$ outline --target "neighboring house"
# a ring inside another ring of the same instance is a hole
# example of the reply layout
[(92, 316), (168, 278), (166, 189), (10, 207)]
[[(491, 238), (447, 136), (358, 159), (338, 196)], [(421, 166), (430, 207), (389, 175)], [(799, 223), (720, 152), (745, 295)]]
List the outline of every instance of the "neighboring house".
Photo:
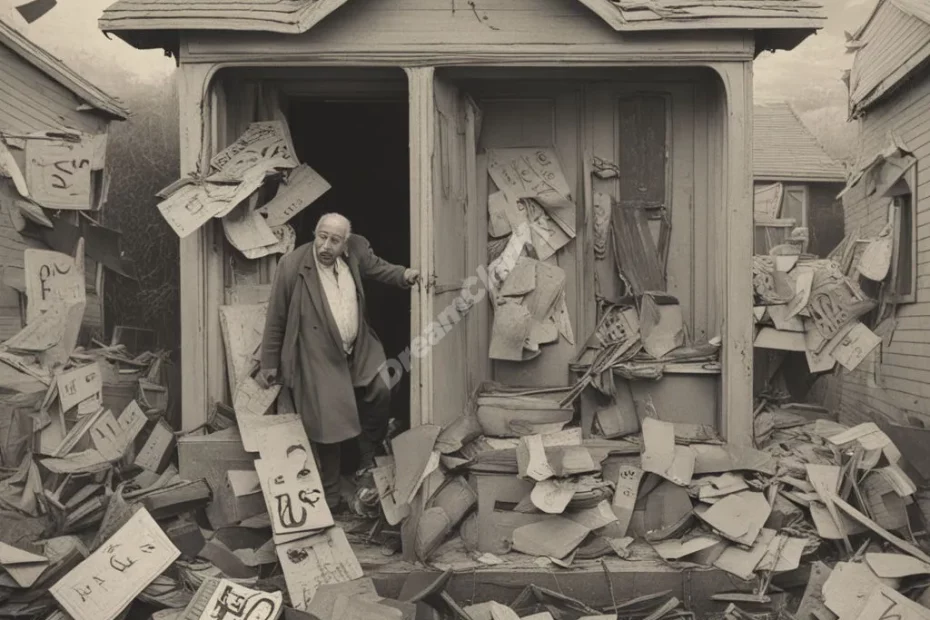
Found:
[[(900, 419), (902, 412), (930, 424), (930, 254), (930, 119), (930, 8), (924, 0), (880, 0), (871, 16), (848, 44), (857, 51), (848, 80), (850, 113), (859, 126), (857, 165), (843, 197), (847, 233), (851, 240), (873, 237), (891, 223), (895, 242), (890, 271), (882, 286), (883, 311), (872, 321), (871, 328), (885, 340), (855, 372), (836, 375), (833, 392), (843, 418), (851, 421), (887, 417)], [(877, 294), (877, 286), (868, 291)]]
[[(124, 120), (128, 114), (119, 103), (6, 23), (0, 22), (0, 149), (11, 154), (17, 168), (25, 178), (29, 173), (27, 160), (28, 144), (35, 141), (54, 142), (65, 133), (96, 139), (103, 147), (110, 123), (115, 120)], [(0, 341), (7, 339), (23, 327), (25, 318), (23, 255), (25, 248), (53, 249), (73, 253), (78, 231), (89, 232), (91, 225), (85, 214), (99, 220), (95, 211), (103, 205), (106, 195), (106, 177), (102, 161), (103, 151), (97, 150), (101, 156), (99, 168), (91, 172), (90, 203), (93, 210), (80, 211), (54, 208), (63, 205), (27, 200), (21, 196), (9, 174), (0, 174), (0, 261), (3, 269), (3, 282), (0, 286)], [(101, 333), (103, 329), (103, 266), (88, 255), (85, 260), (87, 301), (84, 317), (85, 334)], [(85, 236), (85, 248), (94, 243)], [(0, 159), (0, 172), (4, 171), (4, 161)]]
[[(618, 201), (666, 212), (671, 227), (667, 265), (669, 291), (680, 299), (688, 332), (697, 340), (722, 335), (722, 371), (708, 370), (722, 431), (732, 442), (752, 442), (752, 171), (750, 165), (752, 113), (752, 61), (760, 51), (792, 49), (824, 23), (819, 4), (802, 0), (750, 0), (722, 8), (712, 0), (685, 3), (596, 0), (487, 0), (477, 4), (411, 0), (251, 0), (178, 3), (155, 0), (119, 0), (103, 13), (99, 28), (140, 48), (163, 48), (178, 58), (182, 174), (202, 172), (209, 156), (228, 145), (254, 120), (287, 120), (299, 160), (310, 164), (334, 187), (294, 221), (299, 242), (310, 240), (314, 219), (326, 209), (345, 212), (385, 258), (419, 268), (428, 284), (379, 307), (372, 318), (382, 335), (403, 340), (431, 332), (431, 325), (488, 260), (488, 180), (485, 148), (554, 147), (577, 205), (576, 238), (557, 258), (567, 275), (564, 293), (576, 343), (582, 344), (595, 327), (600, 282), (595, 282), (593, 187)], [(214, 220), (181, 240), (182, 402), (184, 429), (201, 427), (215, 402), (229, 400), (219, 306), (248, 299), (273, 277), (273, 260), (248, 261), (224, 240), (221, 222)], [(490, 306), (479, 303), (438, 343), (414, 337), (410, 368), (410, 423), (445, 425), (461, 414), (472, 391), (485, 379), (520, 386), (567, 385), (571, 379), (567, 366), (578, 350), (563, 339), (538, 358), (526, 363), (489, 362)], [(620, 177), (591, 180), (592, 156), (620, 165)]]
[(824, 258), (844, 237), (842, 202), (836, 197), (845, 185), (846, 175), (843, 166), (827, 154), (814, 136), (797, 115), (787, 102), (754, 105), (753, 134), (753, 172), (756, 188), (778, 183), (782, 185), (781, 218), (793, 218), (797, 227), (807, 227), (809, 231), (809, 253)]

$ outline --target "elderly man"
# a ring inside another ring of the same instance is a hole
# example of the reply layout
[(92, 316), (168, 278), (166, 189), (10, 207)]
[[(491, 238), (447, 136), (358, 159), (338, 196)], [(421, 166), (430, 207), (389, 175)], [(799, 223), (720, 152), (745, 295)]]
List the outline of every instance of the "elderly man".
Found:
[(375, 255), (366, 238), (351, 233), (351, 223), (341, 214), (325, 214), (318, 221), (313, 242), (301, 246), (281, 259), (274, 278), (262, 343), (260, 384), (279, 381), (292, 390), (295, 405), (316, 453), (327, 502), (334, 514), (347, 509), (340, 497), (341, 442), (359, 437), (362, 470), (372, 465), (375, 450), (385, 438), (389, 419), (390, 390), (377, 371), (386, 360), (382, 344), (366, 319), (363, 279), (370, 279), (406, 289), (419, 281), (419, 271), (391, 264)]

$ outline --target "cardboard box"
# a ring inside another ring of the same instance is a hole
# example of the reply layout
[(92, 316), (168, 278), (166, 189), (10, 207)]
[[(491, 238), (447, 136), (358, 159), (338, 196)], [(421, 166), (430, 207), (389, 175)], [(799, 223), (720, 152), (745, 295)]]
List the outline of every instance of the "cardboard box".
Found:
[(207, 508), (206, 512), (211, 524), (216, 528), (238, 523), (249, 518), (266, 512), (266, 505), (257, 474), (254, 470), (231, 470), (227, 472), (225, 483), (214, 492), (214, 500)]
[(534, 486), (533, 482), (520, 479), (511, 474), (494, 474), (473, 472), (470, 477), (477, 488), (478, 498), (478, 520), (477, 524), (479, 552), (499, 554), (507, 553), (511, 548), (514, 530), (519, 527), (537, 522), (548, 516), (541, 513), (530, 514), (515, 512), (514, 509), (523, 499), (528, 497)]
[(214, 494), (226, 484), (228, 470), (247, 470), (254, 469), (254, 455), (248, 453), (243, 449), (238, 429), (231, 428), (218, 432), (201, 436), (186, 436), (178, 439), (179, 473), (182, 479), (193, 480), (205, 478)]

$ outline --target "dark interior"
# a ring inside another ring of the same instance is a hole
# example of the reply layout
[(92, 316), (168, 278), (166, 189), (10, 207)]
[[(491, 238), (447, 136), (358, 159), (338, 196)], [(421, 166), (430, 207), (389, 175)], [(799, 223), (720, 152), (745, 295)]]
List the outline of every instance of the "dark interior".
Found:
[[(406, 266), (410, 263), (408, 109), (406, 100), (382, 101), (349, 101), (295, 100), (289, 106), (288, 122), (299, 161), (307, 163), (332, 185), (331, 189), (294, 219), (298, 245), (312, 241), (314, 228), (320, 215), (330, 212), (342, 213), (353, 223), (353, 233), (367, 237), (377, 255), (390, 262)], [(398, 356), (410, 343), (410, 292), (367, 280), (365, 286), (369, 322), (380, 338), (389, 359)], [(393, 387), (392, 416), (404, 427), (409, 426), (410, 387), (408, 375)]]

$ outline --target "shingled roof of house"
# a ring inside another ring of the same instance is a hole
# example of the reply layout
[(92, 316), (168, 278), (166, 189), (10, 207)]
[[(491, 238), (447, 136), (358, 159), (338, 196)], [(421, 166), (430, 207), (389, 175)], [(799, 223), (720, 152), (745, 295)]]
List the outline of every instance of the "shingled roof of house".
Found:
[(844, 182), (846, 177), (843, 166), (828, 154), (787, 103), (754, 105), (753, 136), (753, 175), (756, 180), (771, 181), (833, 182)]
[[(298, 34), (305, 32), (348, 1), (346, 0), (119, 0), (105, 10), (98, 24), (103, 31), (118, 34), (137, 46), (146, 45), (144, 38), (131, 36), (132, 31), (260, 31)], [(752, 30), (803, 29), (811, 30), (821, 27), (825, 18), (820, 3), (809, 0), (578, 0), (618, 31), (648, 31), (702, 29), (748, 29)]]

